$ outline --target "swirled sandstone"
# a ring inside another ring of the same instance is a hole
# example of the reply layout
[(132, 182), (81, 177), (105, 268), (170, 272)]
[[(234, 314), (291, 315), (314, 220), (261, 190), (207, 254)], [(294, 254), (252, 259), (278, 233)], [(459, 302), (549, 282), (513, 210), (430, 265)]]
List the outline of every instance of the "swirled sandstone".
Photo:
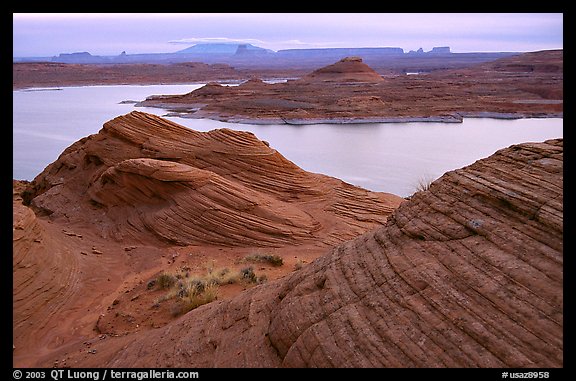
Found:
[(251, 289), (231, 299), (204, 305), (162, 328), (95, 345), (98, 355), (77, 354), (75, 361), (84, 366), (135, 367), (511, 367), (563, 367), (563, 140), (558, 140), (514, 145), (464, 168), (449, 172), (395, 210), (384, 226), (337, 246), (309, 265), (283, 279)]
[(279, 246), (307, 241), (339, 242), (351, 238), (385, 222), (387, 217), (404, 199), (394, 195), (367, 191), (327, 176), (306, 172), (250, 133), (225, 129), (203, 133), (194, 131), (159, 117), (139, 112), (133, 112), (107, 122), (99, 133), (82, 139), (65, 150), (57, 161), (47, 167), (29, 186), (23, 198), (37, 211), (68, 222), (93, 224), (103, 238), (128, 239), (144, 242), (156, 240), (178, 245), (205, 244), (229, 246)]

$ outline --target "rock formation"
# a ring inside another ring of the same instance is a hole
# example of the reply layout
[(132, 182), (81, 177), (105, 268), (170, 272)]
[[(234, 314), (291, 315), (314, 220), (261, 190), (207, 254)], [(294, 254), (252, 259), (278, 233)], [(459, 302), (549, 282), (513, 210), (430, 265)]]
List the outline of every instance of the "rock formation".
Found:
[[(240, 80), (246, 78), (245, 74), (226, 64), (209, 64), (190, 61), (172, 64), (151, 64), (131, 63), (127, 63), (102, 65), (63, 63), (56, 62), (18, 63), (13, 63), (13, 88), (75, 86), (100, 85), (153, 84), (163, 84), (204, 83), (218, 79), (223, 80)], [(120, 55), (118, 60), (127, 60), (126, 55)]]
[(383, 81), (382, 75), (380, 75), (362, 61), (362, 57), (345, 57), (334, 64), (318, 69), (303, 78), (302, 80), (307, 81), (345, 82), (378, 82)]
[[(399, 196), (369, 192), (330, 177), (307, 173), (250, 133), (224, 129), (200, 133), (152, 115), (138, 112), (133, 112), (106, 122), (100, 133), (87, 137), (72, 145), (31, 184), (24, 197), (34, 209), (55, 219), (62, 218), (71, 222), (95, 222), (104, 238), (148, 240), (149, 235), (173, 244), (188, 245), (195, 243), (236, 246), (274, 246), (297, 243), (303, 240), (317, 240), (341, 223), (349, 230), (340, 239), (363, 232), (367, 226), (383, 223), (390, 212), (403, 200)], [(330, 229), (318, 221), (331, 218)]]
[[(141, 331), (130, 335), (89, 341), (93, 352), (82, 351), (82, 344), (60, 349), (59, 356), (66, 356), (69, 366), (146, 367), (537, 367), (563, 367), (563, 140), (557, 139), (544, 142), (514, 145), (464, 168), (449, 172), (433, 183), (427, 191), (419, 192), (395, 210), (385, 225), (335, 247), (309, 265), (278, 281), (250, 289), (233, 298), (207, 304), (158, 329)], [(186, 180), (191, 176), (188, 168), (170, 166), (156, 177)], [(148, 136), (143, 136), (137, 149), (144, 150)], [(128, 118), (142, 119), (143, 115), (133, 115)], [(106, 154), (118, 152), (111, 146)], [(117, 121), (107, 125), (112, 130)]]
[[(440, 70), (424, 75), (401, 75), (382, 77), (363, 62), (360, 57), (349, 57), (305, 75), (299, 79), (277, 84), (251, 83), (228, 89), (217, 89), (209, 85), (186, 94), (173, 96), (151, 96), (136, 106), (155, 107), (177, 110), (185, 117), (218, 119), (231, 122), (308, 124), (321, 123), (340, 123), (429, 121), (462, 122), (462, 117), (471, 116), (517, 118), (528, 117), (561, 117), (563, 113), (563, 50), (554, 50), (522, 54), (462, 69)], [(442, 56), (443, 49), (439, 49), (434, 55)]]
[[(29, 184), (14, 182), (14, 323), (15, 365), (20, 366), (38, 366), (46, 356), (53, 362), (59, 350), (92, 337), (98, 321), (105, 315), (112, 332), (126, 333), (161, 326), (174, 319), (167, 304), (151, 312), (154, 295), (140, 294), (141, 285), (164, 271), (177, 271), (182, 267), (200, 270), (208, 264), (216, 262), (228, 269), (241, 269), (243, 257), (251, 253), (278, 254), (286, 265), (279, 270), (260, 266), (254, 270), (272, 280), (292, 271), (294, 265), (310, 262), (328, 248), (382, 225), (390, 214), (404, 199), (395, 195), (369, 191), (328, 176), (304, 171), (251, 133), (224, 129), (201, 133), (156, 116), (134, 111), (107, 121), (99, 133), (84, 138), (73, 144)], [(223, 287), (222, 299), (243, 290), (239, 287), (229, 290)], [(118, 307), (117, 302), (128, 295), (128, 301)]]

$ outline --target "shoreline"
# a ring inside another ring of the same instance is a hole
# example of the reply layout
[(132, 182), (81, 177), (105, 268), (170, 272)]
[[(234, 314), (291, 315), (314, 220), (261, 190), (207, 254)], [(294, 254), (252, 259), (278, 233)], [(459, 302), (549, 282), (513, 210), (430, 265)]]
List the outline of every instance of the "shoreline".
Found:
[[(165, 103), (161, 102), (153, 103), (153, 100), (146, 99), (141, 101), (125, 100), (119, 103), (132, 103), (135, 107), (147, 107), (167, 110), (165, 117), (176, 117), (188, 119), (206, 119), (229, 123), (261, 125), (274, 125), (278, 124), (295, 125), (336, 124), (342, 125), (351, 124), (406, 123), (424, 122), (437, 123), (462, 123), (463, 118), (517, 119), (532, 118), (563, 118), (563, 112), (529, 114), (531, 113), (511, 113), (486, 111), (458, 112), (448, 115), (426, 116), (364, 116), (345, 118), (340, 117), (336, 118), (322, 117), (311, 118), (253, 117), (234, 115), (229, 116), (213, 111), (206, 111), (202, 109), (207, 103), (181, 104)], [(52, 87), (48, 86), (44, 87), (40, 86), (24, 87), (13, 86), (13, 91), (60, 91), (66, 88), (119, 86), (151, 86), (174, 85), (184, 86), (189, 85), (203, 85), (207, 84), (203, 82), (128, 83), (70, 84), (61, 85)], [(219, 83), (226, 84), (235, 84), (240, 80), (220, 80)]]
[[(488, 111), (474, 112), (459, 112), (451, 115), (439, 116), (412, 116), (390, 117), (364, 117), (342, 118), (295, 118), (291, 119), (283, 118), (266, 118), (235, 116), (228, 116), (215, 112), (204, 111), (198, 108), (198, 104), (193, 108), (181, 107), (173, 108), (172, 112), (169, 108), (146, 105), (140, 105), (136, 102), (135, 107), (148, 107), (165, 109), (168, 112), (162, 117), (176, 117), (188, 119), (206, 119), (229, 123), (261, 125), (275, 125), (279, 124), (294, 125), (337, 124), (341, 125), (354, 124), (404, 123), (413, 123), (417, 122), (430, 123), (462, 123), (464, 118), (473, 118), (506, 119), (511, 120), (522, 119), (539, 118), (543, 119), (550, 118), (563, 118), (563, 112), (542, 114), (510, 113), (492, 112)], [(186, 110), (179, 112), (175, 109)]]
[[(167, 82), (161, 83), (157, 82), (143, 83), (106, 83), (84, 84), (69, 84), (50, 86), (46, 85), (46, 86), (35, 85), (31, 86), (19, 86), (13, 85), (13, 92), (18, 91), (39, 91), (62, 90), (66, 88), (91, 87), (125, 86), (140, 86), (144, 87), (149, 86), (170, 86), (205, 85), (205, 82), (197, 82)], [(234, 82), (223, 81), (222, 84), (228, 84)]]

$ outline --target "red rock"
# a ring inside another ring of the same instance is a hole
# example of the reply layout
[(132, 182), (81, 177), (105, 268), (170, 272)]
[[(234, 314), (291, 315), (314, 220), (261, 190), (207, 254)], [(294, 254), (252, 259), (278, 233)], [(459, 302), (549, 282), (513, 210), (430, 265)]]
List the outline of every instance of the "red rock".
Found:
[[(47, 368), (63, 357), (71, 367), (530, 367), (563, 367), (563, 139), (511, 146), (469, 166), (449, 172), (407, 201), (391, 195), (363, 190), (332, 178), (303, 171), (250, 133), (227, 130), (199, 133), (152, 115), (135, 112), (110, 120), (101, 131), (70, 146), (30, 184), (14, 182), (13, 245), (13, 307), (14, 365)], [(204, 305), (168, 322), (151, 318), (155, 311), (142, 303), (155, 297), (147, 287), (150, 277), (171, 266), (201, 266), (195, 256), (223, 260), (223, 249), (240, 254), (261, 247), (286, 250), (284, 259), (299, 257), (309, 250), (325, 251), (317, 259), (279, 279)], [(103, 342), (95, 327), (105, 326), (112, 334)], [(111, 308), (129, 308), (115, 320)], [(131, 256), (123, 250), (130, 245), (139, 247)], [(77, 255), (91, 249), (100, 251), (101, 255)], [(24, 186), (23, 198), (37, 212), (22, 204), (19, 196)], [(186, 252), (176, 252), (177, 245), (187, 243)], [(83, 239), (65, 234), (71, 231), (82, 233)], [(165, 265), (165, 256), (180, 263)], [(85, 351), (83, 342), (91, 343), (91, 353)]]
[(384, 78), (369, 67), (358, 57), (346, 58), (334, 64), (318, 69), (299, 79), (277, 84), (267, 84), (251, 81), (232, 89), (204, 87), (184, 95), (151, 98), (138, 105), (150, 107), (190, 109), (189, 117), (207, 118), (247, 122), (255, 120), (274, 124), (285, 123), (297, 124), (327, 122), (336, 123), (427, 121), (459, 122), (466, 116), (501, 117), (561, 117), (563, 113), (563, 50), (550, 50), (523, 54), (461, 69), (437, 70), (429, 74), (388, 76)]
[(379, 82), (383, 81), (383, 77), (363, 62), (361, 57), (347, 57), (342, 59), (334, 64), (318, 69), (307, 75), (302, 78), (301, 81), (309, 81), (346, 82)]
[[(133, 367), (265, 367), (451, 367), (544, 368), (563, 367), (563, 140), (514, 145), (464, 168), (446, 173), (426, 191), (420, 192), (398, 208), (384, 226), (337, 246), (309, 265), (279, 281), (248, 290), (234, 298), (200, 307), (163, 328), (133, 335), (129, 341), (106, 342), (106, 349), (113, 345), (123, 350), (111, 351), (96, 360), (82, 359), (82, 366)], [(94, 343), (99, 352), (105, 345)]]
[[(346, 226), (346, 232), (339, 239), (343, 240), (385, 221), (387, 216), (404, 199), (390, 194), (371, 192), (355, 187), (333, 178), (304, 171), (250, 133), (225, 129), (200, 133), (155, 116), (138, 112), (133, 112), (107, 122), (99, 133), (75, 143), (29, 185), (24, 197), (37, 211), (74, 223), (97, 222), (101, 236), (121, 240), (125, 238), (148, 241), (152, 237), (182, 245), (197, 243), (232, 246), (277, 246), (309, 240), (326, 240), (334, 226)], [(363, 202), (361, 210), (354, 205)]]

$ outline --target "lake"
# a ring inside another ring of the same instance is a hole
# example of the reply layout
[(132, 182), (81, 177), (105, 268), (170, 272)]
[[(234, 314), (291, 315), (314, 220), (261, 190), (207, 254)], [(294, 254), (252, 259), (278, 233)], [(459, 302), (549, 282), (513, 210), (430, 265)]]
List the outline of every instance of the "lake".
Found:
[[(172, 121), (198, 131), (207, 131), (223, 127), (253, 132), (259, 139), (267, 141), (284, 156), (305, 170), (329, 175), (370, 190), (388, 192), (404, 197), (413, 194), (420, 180), (434, 180), (448, 171), (466, 166), (501, 149), (517, 143), (534, 142), (563, 137), (563, 118), (543, 118), (508, 120), (481, 118), (465, 118), (463, 123), (437, 123), (433, 122), (405, 123), (287, 125), (260, 125), (229, 123), (209, 120), (168, 117)], [(60, 155), (65, 148), (81, 138), (98, 132), (105, 122), (117, 116), (136, 110), (162, 116), (166, 114), (165, 110), (119, 103), (127, 100), (140, 101), (153, 94), (182, 94), (198, 88), (204, 84), (186, 85), (110, 86), (66, 87), (55, 89), (30, 89), (13, 91), (13, 179), (31, 180)]]

